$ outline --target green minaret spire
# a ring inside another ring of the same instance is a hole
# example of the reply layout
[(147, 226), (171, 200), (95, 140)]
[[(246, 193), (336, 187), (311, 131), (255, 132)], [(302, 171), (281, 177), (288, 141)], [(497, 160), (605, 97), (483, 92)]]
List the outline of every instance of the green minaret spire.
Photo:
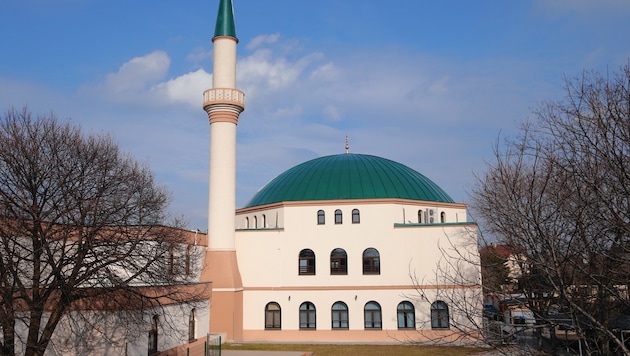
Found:
[(214, 37), (223, 36), (227, 36), (236, 38), (235, 26), (233, 9), (232, 0), (221, 0), (219, 6), (215, 31)]

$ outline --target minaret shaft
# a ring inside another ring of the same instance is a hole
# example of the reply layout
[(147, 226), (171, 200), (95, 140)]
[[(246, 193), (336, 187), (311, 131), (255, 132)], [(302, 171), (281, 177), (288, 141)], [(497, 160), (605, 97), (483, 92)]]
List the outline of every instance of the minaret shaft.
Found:
[(236, 125), (232, 122), (212, 122), (210, 136), (210, 169), (208, 230), (209, 242), (208, 249), (213, 250), (235, 250), (235, 209), (236, 149)]
[(231, 0), (220, 0), (219, 11), (213, 43), (213, 79), (212, 88), (203, 92), (203, 108), (208, 114), (210, 125), (210, 152), (208, 232), (208, 246), (205, 256), (204, 269), (201, 277), (202, 281), (211, 281), (213, 288), (210, 310), (210, 333), (225, 333), (226, 340), (242, 340), (243, 330), (243, 286), (239, 270), (235, 246), (236, 174), (236, 129), (240, 113), (244, 110), (244, 93), (236, 88), (236, 48), (238, 41), (235, 35), (234, 21)]

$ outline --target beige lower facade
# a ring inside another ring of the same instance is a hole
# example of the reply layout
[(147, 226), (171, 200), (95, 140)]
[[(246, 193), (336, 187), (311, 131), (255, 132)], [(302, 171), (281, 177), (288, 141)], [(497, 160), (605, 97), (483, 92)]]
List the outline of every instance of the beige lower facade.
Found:
[[(461, 204), (389, 200), (382, 200), (288, 203), (238, 210), (236, 218), (236, 246), (237, 266), (242, 282), (242, 311), (225, 309), (230, 303), (214, 308), (211, 332), (226, 333), (228, 342), (297, 342), (382, 343), (408, 341), (428, 342), (461, 339), (460, 328), (468, 326), (474, 330), (469, 318), (480, 318), (482, 304), (475, 224), (467, 223), (465, 206)], [(443, 222), (429, 223), (410, 222), (407, 218), (429, 209), (446, 218)], [(240, 314), (242, 330), (226, 330), (238, 324), (232, 320)], [(344, 218), (341, 223), (335, 223), (334, 214), (340, 211)], [(326, 218), (318, 223), (317, 217), (322, 211)], [(216, 302), (218, 289), (213, 289), (213, 297)], [(461, 305), (460, 300), (466, 300), (466, 305)], [(224, 274), (234, 273), (223, 270)]]

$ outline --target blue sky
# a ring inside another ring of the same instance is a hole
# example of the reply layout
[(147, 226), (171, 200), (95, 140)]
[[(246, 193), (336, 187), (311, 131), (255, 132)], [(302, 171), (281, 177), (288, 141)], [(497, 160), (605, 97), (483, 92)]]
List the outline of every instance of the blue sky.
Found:
[[(475, 172), (482, 173), (498, 136), (514, 135), (519, 122), (529, 116), (542, 101), (563, 99), (563, 76), (575, 77), (584, 70), (615, 71), (630, 62), (630, 0), (434, 1), (406, 0), (234, 0), (238, 47), (238, 87), (246, 93), (246, 108), (238, 124), (237, 206), (242, 206), (266, 182), (290, 167), (309, 159), (344, 152), (345, 136), (349, 135), (351, 152), (377, 155), (406, 164), (432, 179), (457, 201), (467, 203)], [(173, 193), (172, 214), (185, 216), (191, 228), (207, 229), (207, 198), (209, 126), (201, 105), (203, 91), (211, 86), (211, 42), (219, 0), (171, 0), (135, 1), (111, 0), (1, 0), (0, 9), (0, 110), (27, 105), (34, 114), (51, 113), (82, 126), (88, 132), (111, 133), (121, 148), (152, 167), (157, 179)]]

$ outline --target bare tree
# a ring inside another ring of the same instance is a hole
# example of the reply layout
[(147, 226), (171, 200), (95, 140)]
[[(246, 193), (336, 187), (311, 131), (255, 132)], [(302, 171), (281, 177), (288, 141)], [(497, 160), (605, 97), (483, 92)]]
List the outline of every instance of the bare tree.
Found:
[[(193, 288), (187, 281), (182, 264), (175, 263), (174, 256), (187, 242), (181, 229), (166, 227), (169, 193), (155, 182), (150, 170), (121, 152), (111, 137), (104, 135), (84, 135), (79, 128), (57, 121), (52, 115), (35, 118), (26, 108), (20, 111), (11, 108), (0, 120), (0, 333), (0, 354), (13, 356), (22, 347), (25, 355), (43, 355), (60, 323), (85, 327), (96, 314), (87, 312), (116, 310), (122, 325), (131, 330), (135, 322), (144, 319), (143, 313), (168, 304), (193, 302), (202, 298), (204, 288)], [(79, 334), (86, 330), (73, 330)]]
[(627, 354), (629, 350), (616, 328), (629, 328), (618, 323), (619, 316), (630, 313), (628, 294), (630, 274), (630, 69), (627, 65), (616, 73), (604, 76), (596, 72), (586, 72), (574, 79), (565, 79), (566, 96), (562, 101), (543, 103), (532, 119), (521, 125), (520, 136), (496, 145), (494, 159), (484, 175), (477, 177), (477, 184), (473, 191), (473, 203), (482, 225), (502, 243), (513, 246), (524, 255), (529, 267), (520, 283), (531, 304), (545, 321), (553, 323), (554, 318), (547, 313), (551, 304), (565, 311), (571, 320), (571, 327), (583, 342), (584, 349), (590, 353), (607, 354), (616, 350)]

